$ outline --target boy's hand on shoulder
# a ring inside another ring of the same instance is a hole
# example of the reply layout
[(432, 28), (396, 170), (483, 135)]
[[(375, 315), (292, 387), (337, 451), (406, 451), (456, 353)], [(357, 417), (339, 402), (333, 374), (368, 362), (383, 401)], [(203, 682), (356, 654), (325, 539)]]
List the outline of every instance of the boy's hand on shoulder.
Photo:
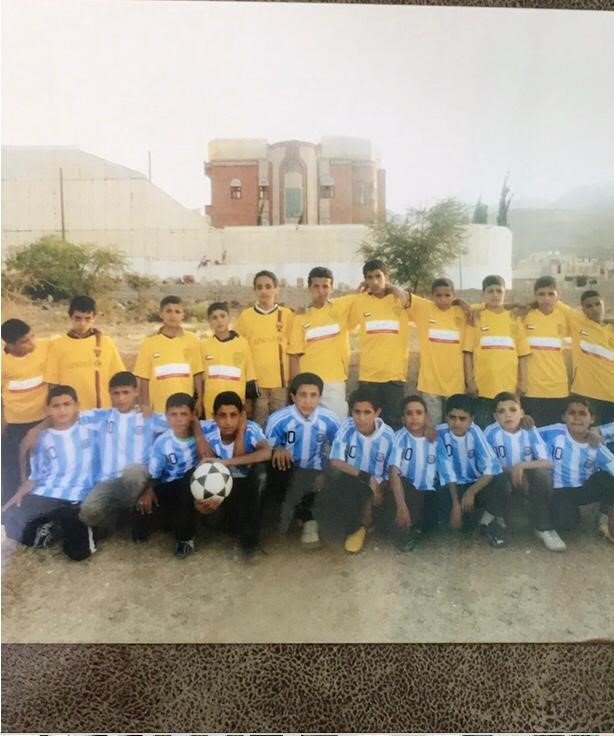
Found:
[(150, 404), (146, 404), (142, 406), (140, 406), (140, 410), (144, 417), (146, 417), (146, 418), (151, 416), (153, 412), (152, 406)]
[(525, 414), (522, 418), (519, 425), (521, 429), (530, 430), (536, 427), (535, 423), (533, 419), (530, 415)]
[(285, 448), (278, 447), (273, 449), (271, 461), (273, 467), (282, 470), (288, 470), (292, 467), (293, 461), (290, 451)]
[(151, 487), (146, 489), (137, 502), (136, 505), (137, 510), (142, 514), (151, 514), (154, 506), (158, 506), (158, 500), (154, 491)]
[(588, 433), (587, 441), (590, 447), (594, 448), (598, 448), (602, 443), (602, 437), (599, 431), (596, 427), (591, 427)]
[(197, 434), (199, 435), (195, 435), (196, 446), (198, 458), (200, 460), (211, 459), (215, 459), (215, 454), (210, 445), (202, 433)]
[(457, 306), (462, 309), (466, 319), (467, 324), (472, 325), (474, 324), (474, 311), (470, 305), (467, 302), (460, 298), (456, 298), (451, 302), (452, 306)]
[(242, 435), (244, 434), (247, 428), (247, 421), (248, 423), (247, 413), (245, 409), (243, 409), (240, 414), (239, 418), (238, 427), (238, 432)]

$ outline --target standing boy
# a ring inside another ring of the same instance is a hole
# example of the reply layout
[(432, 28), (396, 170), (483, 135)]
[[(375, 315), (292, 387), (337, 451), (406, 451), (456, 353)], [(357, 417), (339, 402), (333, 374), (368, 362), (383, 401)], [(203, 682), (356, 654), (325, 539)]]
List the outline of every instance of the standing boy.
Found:
[(247, 340), (228, 328), (230, 318), (228, 306), (225, 302), (215, 302), (209, 305), (207, 312), (208, 321), (214, 335), (200, 343), (202, 361), (204, 368), (204, 409), (206, 418), (212, 419), (214, 412), (214, 400), (220, 392), (235, 391), (243, 402), (247, 394), (250, 399), (257, 398), (257, 387), (250, 349)]
[(196, 412), (199, 417), (202, 411), (202, 378), (203, 368), (199, 342), (195, 335), (184, 330), (181, 324), (185, 316), (181, 298), (170, 295), (160, 301), (160, 317), (163, 324), (156, 334), (145, 338), (140, 348), (133, 373), (139, 378), (139, 404), (144, 411), (152, 410), (158, 412), (164, 411), (167, 399), (178, 392), (196, 396)]
[(213, 419), (204, 423), (203, 432), (218, 462), (228, 467), (233, 478), (232, 493), (223, 501), (219, 497), (195, 502), (196, 510), (203, 514), (212, 514), (218, 510), (221, 517), (221, 526), (230, 533), (238, 537), (240, 547), (244, 555), (249, 558), (254, 554), (259, 542), (261, 501), (260, 497), (262, 476), (258, 471), (258, 464), (268, 461), (271, 456), (271, 448), (259, 424), (248, 420), (242, 400), (236, 392), (224, 391), (217, 394), (213, 404)]
[(368, 529), (372, 526), (374, 506), (381, 506), (390, 454), (394, 438), (393, 430), (380, 418), (381, 409), (377, 395), (368, 388), (359, 387), (349, 398), (351, 416), (343, 422), (335, 437), (330, 455), (330, 467), (332, 472), (329, 479), (329, 494), (338, 508), (338, 513), (343, 521), (345, 536), (345, 550), (350, 553), (359, 553), (363, 548)]
[(531, 352), (531, 356), (527, 364), (527, 376), (526, 393), (522, 400), (523, 408), (533, 419), (538, 427), (555, 423), (560, 421), (569, 391), (568, 376), (563, 354), (563, 340), (568, 334), (568, 325), (566, 317), (562, 310), (557, 309), (558, 295), (556, 280), (550, 276), (542, 276), (535, 281), (534, 290), (536, 306), (528, 311), (524, 318), (523, 322)]
[(553, 462), (553, 493), (551, 507), (552, 520), (557, 529), (564, 531), (573, 529), (580, 521), (579, 506), (600, 502), (599, 532), (610, 541), (614, 540), (614, 456), (604, 445), (592, 446), (589, 442), (590, 429), (595, 419), (590, 402), (584, 397), (570, 395), (563, 417), (564, 423), (541, 428), (540, 433), (546, 444)]
[(502, 477), (508, 494), (515, 490), (528, 495), (535, 535), (551, 551), (565, 551), (566, 546), (555, 530), (550, 518), (550, 504), (552, 493), (551, 461), (545, 444), (535, 427), (528, 429), (520, 427), (524, 413), (519, 400), (513, 393), (501, 392), (494, 399), (496, 422), (487, 427), (484, 433), (488, 442), (496, 454), (505, 472)]
[(255, 275), (253, 283), (256, 296), (256, 304), (242, 312), (236, 324), (236, 331), (248, 341), (251, 351), (260, 394), (255, 400), (253, 415), (255, 421), (264, 426), (269, 415), (287, 404), (287, 387), (289, 380), (289, 364), (287, 350), (293, 318), (293, 314), (291, 310), (278, 304), (278, 280), (276, 275), (270, 271), (262, 270)]
[(295, 314), (288, 350), (290, 357), (290, 372), (292, 378), (300, 372), (312, 372), (320, 376), (323, 381), (321, 405), (333, 411), (341, 421), (347, 416), (346, 384), (348, 373), (350, 353), (346, 311), (329, 299), (333, 289), (333, 274), (327, 267), (314, 267), (308, 274), (308, 288), (312, 300), (311, 305), (304, 314)]
[(463, 348), (464, 354), (465, 377), (467, 384), (467, 392), (478, 399), (475, 412), (476, 423), (483, 428), (492, 422), (492, 398), (501, 391), (508, 391), (523, 396), (527, 386), (527, 362), (531, 352), (522, 323), (504, 308), (505, 284), (503, 277), (496, 275), (488, 275), (482, 282), (483, 299), (485, 308), (474, 315), (474, 325), (467, 327)]
[(19, 319), (9, 319), (1, 324), (1, 337), (5, 344), (2, 365), (2, 506), (15, 493), (20, 483), (18, 456), (20, 443), (28, 431), (45, 417), (48, 388), (44, 381), (49, 343), (47, 339), (35, 339), (30, 326)]
[(272, 414), (267, 423), (265, 434), (273, 449), (269, 487), (283, 496), (279, 529), (281, 533), (286, 533), (295, 514), (303, 521), (301, 544), (307, 547), (317, 547), (319, 543), (318, 525), (313, 516), (312, 509), (316, 493), (324, 488), (324, 474), (329, 450), (339, 426), (338, 420), (333, 412), (321, 406), (320, 401), (323, 385), (322, 378), (312, 373), (299, 373), (290, 382), (290, 394), (293, 404)]
[(63, 384), (72, 386), (79, 397), (80, 409), (85, 410), (97, 408), (108, 408), (111, 404), (108, 388), (109, 379), (118, 372), (126, 369), (113, 340), (94, 326), (96, 315), (96, 303), (90, 296), (77, 296), (71, 300), (68, 313), (71, 320), (71, 328), (65, 336), (61, 336), (50, 343), (46, 370), (44, 377), (45, 382), (51, 385)]
[(31, 457), (31, 472), (29, 478), (3, 508), (7, 513), (4, 520), (7, 536), (27, 546), (48, 547), (58, 532), (63, 535), (63, 551), (69, 558), (79, 561), (89, 557), (96, 549), (91, 529), (79, 520), (80, 505), (93, 486), (99, 460), (96, 442), (96, 433), (92, 428), (79, 424), (79, 406), (76, 393), (71, 386), (57, 385), (48, 392), (47, 407), (51, 427), (42, 432)]
[(447, 487), (451, 500), (450, 527), (460, 528), (465, 517), (466, 529), (471, 527), (469, 516), (476, 508), (483, 509), (478, 523), (492, 547), (503, 547), (507, 545), (504, 519), (505, 489), (501, 479), (502, 468), (481, 430), (474, 422), (474, 399), (464, 394), (455, 394), (446, 401), (446, 424), (438, 426), (437, 464), (441, 487)]

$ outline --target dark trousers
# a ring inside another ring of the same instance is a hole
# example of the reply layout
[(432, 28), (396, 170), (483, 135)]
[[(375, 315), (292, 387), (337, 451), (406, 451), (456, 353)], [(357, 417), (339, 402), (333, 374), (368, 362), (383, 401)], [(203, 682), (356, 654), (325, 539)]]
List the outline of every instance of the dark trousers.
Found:
[(493, 399), (478, 397), (475, 401), (475, 413), (473, 419), (476, 425), (482, 429), (484, 429), (495, 421), (493, 413), (495, 408)]
[(79, 561), (89, 557), (95, 549), (92, 542), (90, 529), (79, 520), (80, 504), (62, 500), (30, 494), (23, 498), (21, 506), (13, 506), (6, 513), (4, 523), (7, 536), (27, 546), (33, 546), (38, 528), (43, 524), (50, 522), (57, 524), (61, 529), (63, 536), (63, 551), (71, 559)]
[(195, 517), (194, 498), (190, 490), (190, 482), (193, 471), (192, 469), (181, 478), (165, 483), (158, 483), (153, 487), (158, 501), (158, 506), (154, 506), (151, 514), (141, 514), (136, 508), (133, 513), (133, 528), (135, 536), (139, 539), (146, 540), (155, 526), (174, 532), (176, 541), (186, 541), (194, 538), (195, 526)]
[(32, 428), (40, 422), (36, 422), (19, 424), (7, 424), (2, 435), (1, 447), (2, 453), (1, 468), (2, 474), (1, 485), (2, 489), (1, 494), (2, 506), (14, 495), (20, 484), (19, 457), (19, 446), (25, 435)]
[(249, 551), (257, 547), (260, 535), (261, 515), (261, 475), (252, 468), (248, 476), (244, 478), (233, 478), (232, 492), (222, 503), (218, 510), (212, 514), (203, 516), (204, 525), (217, 526), (223, 531), (234, 536), (238, 537), (240, 547), (244, 550)]
[(281, 509), (279, 527), (281, 533), (287, 532), (294, 517), (298, 518), (304, 522), (314, 519), (312, 511), (316, 494), (315, 482), (317, 477), (324, 472), (315, 470), (292, 467), (288, 470), (280, 470), (269, 465), (267, 484), (269, 494), (276, 500), (281, 503)]
[[(375, 396), (381, 408), (381, 417), (383, 421), (394, 429), (398, 429), (402, 426), (401, 417), (401, 405), (404, 397), (405, 383), (401, 381), (376, 382), (364, 381), (359, 381), (358, 388), (368, 388)], [(387, 358), (383, 355), (382, 360)]]
[(599, 502), (601, 511), (606, 514), (614, 504), (614, 477), (602, 470), (590, 476), (584, 484), (580, 487), (556, 489), (553, 491), (550, 510), (553, 523), (556, 530), (568, 531), (576, 527), (580, 521), (579, 506)]
[[(526, 493), (529, 501), (530, 516), (533, 526), (540, 531), (553, 529), (550, 513), (550, 507), (553, 489), (552, 484), (552, 476), (550, 470), (543, 468), (525, 470), (528, 488)], [(508, 473), (504, 473), (494, 479), (503, 486), (503, 492), (507, 496), (516, 490), (512, 485), (511, 478)]]
[[(436, 491), (420, 491), (405, 478), (401, 479), (404, 492), (404, 496), (411, 518), (411, 528), (425, 532), (430, 530), (438, 524), (438, 500)], [(393, 493), (390, 491), (385, 494), (382, 510), (382, 522), (388, 534), (396, 541), (401, 541), (407, 531), (396, 526), (396, 504)]]
[(586, 397), (590, 403), (595, 415), (595, 424), (606, 424), (614, 420), (614, 402)]
[(521, 401), (524, 412), (532, 417), (537, 427), (541, 427), (562, 422), (562, 416), (565, 410), (567, 402), (567, 398), (545, 398), (523, 397)]
[[(506, 474), (499, 474), (492, 479), (490, 483), (475, 496), (475, 509), (478, 511), (487, 511), (497, 517), (503, 517), (505, 513), (506, 498), (508, 490), (506, 483), (507, 479), (503, 476)], [(459, 501), (472, 484), (457, 484), (457, 490)], [(440, 489), (446, 494), (447, 498), (444, 506), (448, 506), (448, 515), (451, 502), (451, 497), (448, 485)]]
[(327, 517), (327, 522), (338, 529), (342, 530), (344, 535), (348, 536), (358, 530), (363, 524), (363, 511), (365, 503), (374, 496), (369, 486), (358, 479), (350, 476), (340, 471), (330, 470), (327, 474), (325, 489), (318, 497), (318, 512)]

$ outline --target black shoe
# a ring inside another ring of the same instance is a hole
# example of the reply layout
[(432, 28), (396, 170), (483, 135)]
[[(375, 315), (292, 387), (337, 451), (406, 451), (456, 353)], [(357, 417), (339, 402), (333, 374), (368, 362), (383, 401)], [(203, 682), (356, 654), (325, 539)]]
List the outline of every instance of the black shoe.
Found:
[(143, 525), (135, 524), (132, 528), (132, 538), (135, 543), (144, 543), (148, 541), (150, 536), (150, 530)]
[(411, 528), (405, 532), (397, 542), (397, 549), (401, 552), (409, 552), (413, 550), (423, 537), (420, 530), (415, 528)]
[(505, 531), (495, 518), (488, 525), (480, 525), (482, 530), (486, 537), (489, 543), (492, 547), (499, 548), (507, 546), (507, 541)]
[(47, 522), (38, 527), (32, 547), (42, 549), (51, 547), (58, 542), (61, 536), (60, 530), (58, 528), (53, 522)]
[(193, 540), (188, 540), (184, 541), (177, 541), (175, 551), (175, 556), (183, 559), (193, 552), (194, 548), (194, 544)]

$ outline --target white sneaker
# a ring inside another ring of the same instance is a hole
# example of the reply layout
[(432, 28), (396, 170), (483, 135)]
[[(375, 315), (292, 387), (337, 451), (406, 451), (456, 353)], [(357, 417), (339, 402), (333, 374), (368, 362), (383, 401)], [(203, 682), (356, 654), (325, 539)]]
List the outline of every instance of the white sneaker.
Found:
[(301, 537), (301, 542), (304, 547), (315, 548), (320, 546), (320, 541), (318, 533), (318, 523), (314, 520), (311, 520), (304, 522)]
[(566, 550), (566, 544), (560, 537), (557, 532), (553, 529), (542, 531), (535, 529), (534, 532), (536, 537), (541, 540), (547, 549), (554, 552), (562, 552)]

